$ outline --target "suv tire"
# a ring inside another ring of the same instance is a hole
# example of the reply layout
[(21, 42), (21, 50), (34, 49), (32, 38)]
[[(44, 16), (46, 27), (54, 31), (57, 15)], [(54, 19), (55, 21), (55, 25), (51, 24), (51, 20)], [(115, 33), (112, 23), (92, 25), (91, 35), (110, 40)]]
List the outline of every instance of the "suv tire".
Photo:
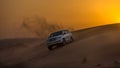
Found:
[(50, 50), (54, 50), (52, 48), (52, 46), (48, 46), (49, 51)]
[(74, 40), (72, 36), (71, 38), (71, 42), (75, 41)]
[(62, 46), (65, 46), (66, 44), (66, 40), (64, 38), (63, 41)]

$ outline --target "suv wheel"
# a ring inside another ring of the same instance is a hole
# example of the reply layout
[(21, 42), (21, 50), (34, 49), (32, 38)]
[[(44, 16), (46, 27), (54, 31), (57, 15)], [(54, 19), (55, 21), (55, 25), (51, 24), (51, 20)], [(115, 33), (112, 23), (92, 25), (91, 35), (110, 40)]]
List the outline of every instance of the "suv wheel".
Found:
[(75, 41), (74, 40), (72, 36), (71, 38), (71, 42)]
[(63, 43), (62, 44), (63, 46), (66, 45), (66, 41), (67, 40), (63, 39)]
[(52, 48), (52, 46), (48, 46), (49, 51), (50, 50), (54, 50)]

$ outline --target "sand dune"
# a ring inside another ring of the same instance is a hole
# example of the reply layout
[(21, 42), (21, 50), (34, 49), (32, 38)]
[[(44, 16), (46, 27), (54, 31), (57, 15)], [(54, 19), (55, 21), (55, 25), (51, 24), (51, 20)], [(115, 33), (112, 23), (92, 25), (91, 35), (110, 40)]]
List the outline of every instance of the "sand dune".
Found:
[[(22, 38), (21, 42), (17, 42), (17, 40), (14, 40), (14, 43), (10, 43), (5, 45), (8, 47), (2, 47), (4, 43), (10, 42), (8, 41), (0, 42), (1, 48), (0, 53), (0, 68), (120, 68), (120, 41), (119, 43), (120, 37), (120, 24), (111, 24), (113, 25), (100, 26), (92, 28), (76, 31), (73, 32), (73, 33), (75, 40), (74, 42), (63, 47), (57, 48), (55, 50), (51, 51), (48, 50), (45, 43), (45, 40), (42, 40), (38, 39), (30, 41), (28, 38), (29, 41), (24, 41)], [(11, 45), (15, 44), (14, 45), (14, 46)]]

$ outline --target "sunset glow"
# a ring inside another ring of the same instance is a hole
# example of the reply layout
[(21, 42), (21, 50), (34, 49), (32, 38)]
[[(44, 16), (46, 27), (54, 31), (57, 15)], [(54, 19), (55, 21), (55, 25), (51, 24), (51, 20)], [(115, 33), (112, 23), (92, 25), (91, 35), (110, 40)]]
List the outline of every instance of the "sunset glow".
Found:
[[(10, 32), (11, 33), (17, 30), (14, 30), (19, 27), (24, 18), (28, 17), (32, 17), (36, 15), (41, 17), (42, 16), (46, 18), (49, 22), (55, 23), (62, 24), (66, 26), (70, 26), (77, 30), (80, 29), (96, 26), (100, 25), (116, 23), (120, 22), (120, 0), (0, 0), (1, 5), (0, 7), (2, 11), (0, 13), (1, 16), (0, 20), (1, 34), (6, 34)], [(12, 33), (11, 35), (13, 35)], [(4, 30), (6, 31), (3, 31)]]

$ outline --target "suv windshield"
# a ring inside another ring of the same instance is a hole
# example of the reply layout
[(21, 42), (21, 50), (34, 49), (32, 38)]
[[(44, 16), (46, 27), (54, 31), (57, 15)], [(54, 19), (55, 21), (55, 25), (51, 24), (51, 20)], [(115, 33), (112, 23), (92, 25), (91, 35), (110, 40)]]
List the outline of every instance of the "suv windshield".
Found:
[(57, 31), (59, 32), (55, 32), (50, 35), (50, 37), (61, 35), (63, 34), (62, 31)]

